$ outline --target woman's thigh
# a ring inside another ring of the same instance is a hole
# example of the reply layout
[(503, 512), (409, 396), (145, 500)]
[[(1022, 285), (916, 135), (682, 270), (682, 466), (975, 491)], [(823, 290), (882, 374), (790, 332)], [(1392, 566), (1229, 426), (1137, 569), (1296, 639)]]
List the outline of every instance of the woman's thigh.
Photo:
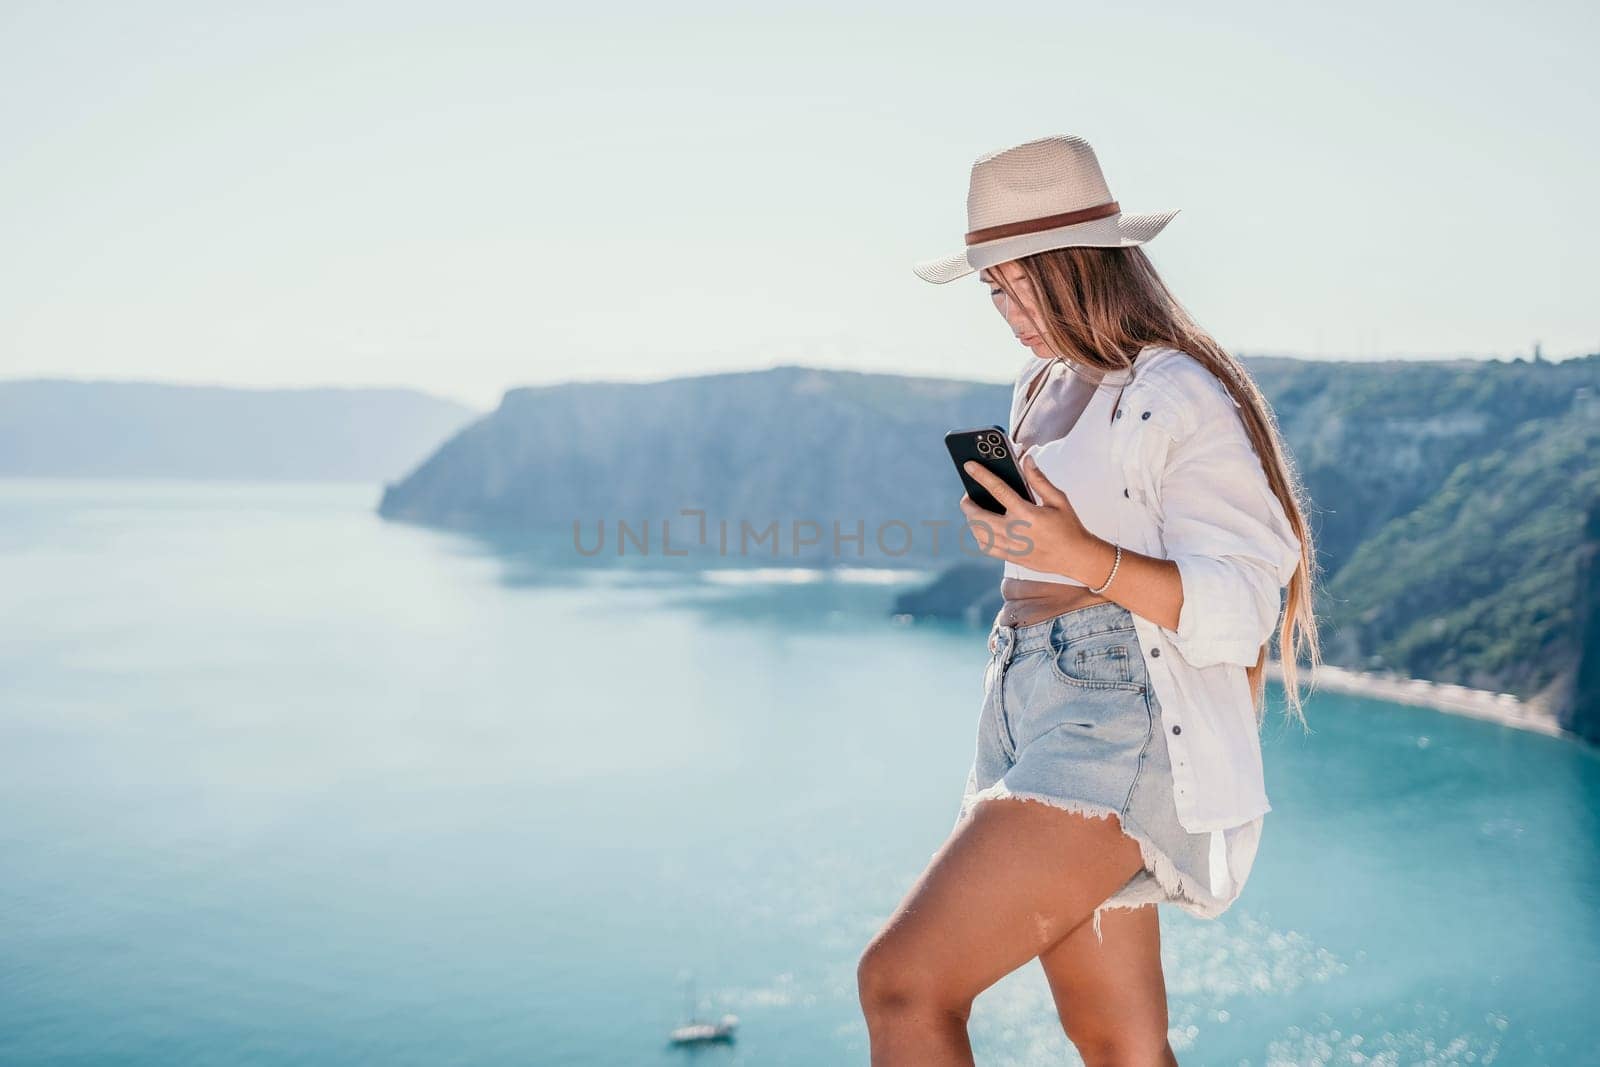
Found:
[[(1152, 904), (1138, 907), (1106, 909), (1101, 916), (1103, 942), (1097, 939), (1090, 923), (1084, 923), (1039, 955), (1064, 1030), (1090, 1063), (1106, 1058), (1128, 1062), (1162, 1062), (1158, 1057), (1166, 1047), (1169, 1022), (1165, 984), (1161, 963), (1158, 907)], [(1122, 1053), (1103, 1057), (1096, 1053)]]
[(1033, 799), (994, 797), (982, 800), (949, 836), (862, 957), (863, 997), (879, 994), (898, 999), (931, 1000), (948, 1007), (964, 1006), (996, 981), (1030, 961), (1078, 926), (1088, 930), (1094, 908), (1128, 881), (1142, 865), (1137, 842), (1123, 834), (1117, 817), (1089, 817)]

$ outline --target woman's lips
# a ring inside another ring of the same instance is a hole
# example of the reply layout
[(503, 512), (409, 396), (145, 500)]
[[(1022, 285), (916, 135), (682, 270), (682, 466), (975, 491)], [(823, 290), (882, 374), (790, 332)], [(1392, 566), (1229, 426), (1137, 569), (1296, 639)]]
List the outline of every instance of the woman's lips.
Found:
[(1025, 345), (1029, 345), (1030, 346), (1037, 343), (1041, 339), (1034, 335), (1027, 335), (1019, 337), (1019, 341)]

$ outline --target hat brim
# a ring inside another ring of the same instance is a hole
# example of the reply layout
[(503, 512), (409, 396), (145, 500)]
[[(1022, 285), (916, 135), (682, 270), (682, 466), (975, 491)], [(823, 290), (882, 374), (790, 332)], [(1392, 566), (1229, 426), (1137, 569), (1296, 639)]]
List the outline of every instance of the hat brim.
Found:
[(915, 264), (913, 269), (918, 277), (935, 284), (947, 283), (998, 263), (1057, 248), (1080, 246), (1097, 247), (1123, 247), (1141, 245), (1158, 235), (1181, 209), (1171, 211), (1140, 214), (1120, 214), (1073, 225), (976, 244), (956, 254)]

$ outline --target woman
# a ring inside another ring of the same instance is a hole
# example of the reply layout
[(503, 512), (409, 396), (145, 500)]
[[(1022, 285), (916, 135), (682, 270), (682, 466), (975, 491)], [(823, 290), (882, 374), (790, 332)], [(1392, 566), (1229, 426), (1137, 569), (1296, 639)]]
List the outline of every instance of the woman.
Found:
[(1024, 499), (976, 463), (966, 468), (1002, 502), (1004, 514), (988, 512), (963, 495), (960, 506), (985, 554), (1006, 560), (973, 762), (956, 825), (913, 888), (860, 958), (858, 983), (875, 1065), (971, 1064), (966, 1022), (976, 994), (1036, 956), (1043, 966), (1065, 1031), (1088, 1064), (1172, 1064), (1156, 903), (1214, 919), (1237, 898), (1251, 870), (1267, 804), (1259, 743), (1268, 644), (1277, 629), (1290, 717), (1302, 722), (1295, 649), (1320, 662), (1312, 606), (1314, 554), (1297, 482), (1267, 404), (1245, 369), (1189, 318), (1141, 250), (1178, 212), (1125, 216), (1110, 195), (1092, 148), (1081, 137), (1051, 136), (980, 157), (971, 170), (965, 251), (915, 267), (924, 280), (941, 284), (976, 272), (1013, 333), (1031, 352), (1016, 380), (1009, 433), (1034, 499)]

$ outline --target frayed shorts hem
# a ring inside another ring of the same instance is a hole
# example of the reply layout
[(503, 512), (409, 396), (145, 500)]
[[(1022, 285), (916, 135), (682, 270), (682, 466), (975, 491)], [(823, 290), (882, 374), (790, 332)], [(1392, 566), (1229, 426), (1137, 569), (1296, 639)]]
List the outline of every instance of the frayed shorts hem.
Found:
[(1174, 862), (1126, 812), (1105, 804), (1038, 792), (1013, 790), (1003, 780), (967, 796), (961, 812), (962, 818), (968, 817), (975, 806), (985, 800), (1009, 798), (1041, 803), (1090, 818), (1118, 818), (1121, 833), (1138, 843), (1143, 867), (1118, 890), (1095, 907), (1092, 916), (1092, 927), (1098, 942), (1103, 943), (1101, 912), (1115, 908), (1133, 908), (1164, 903), (1175, 906), (1200, 918), (1216, 919), (1227, 907), (1211, 898), (1199, 899), (1188, 890), (1184, 877)]

